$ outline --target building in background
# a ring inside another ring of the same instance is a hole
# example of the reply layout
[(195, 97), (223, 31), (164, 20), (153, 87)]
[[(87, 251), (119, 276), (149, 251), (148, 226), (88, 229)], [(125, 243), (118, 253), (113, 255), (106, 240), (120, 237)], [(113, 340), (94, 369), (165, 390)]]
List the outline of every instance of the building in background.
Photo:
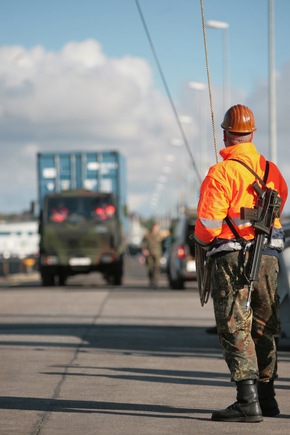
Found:
[(5, 275), (12, 273), (26, 272), (35, 268), (38, 257), (39, 247), (38, 221), (28, 221), (26, 222), (0, 222), (0, 275)]

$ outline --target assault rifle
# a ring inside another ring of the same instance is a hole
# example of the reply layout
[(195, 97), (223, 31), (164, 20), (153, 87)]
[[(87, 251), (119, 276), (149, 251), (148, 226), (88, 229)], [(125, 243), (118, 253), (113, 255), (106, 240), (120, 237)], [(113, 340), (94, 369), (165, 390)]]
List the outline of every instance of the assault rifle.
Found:
[(251, 221), (252, 225), (256, 233), (254, 249), (250, 253), (247, 273), (245, 274), (248, 284), (248, 294), (246, 304), (246, 311), (250, 308), (250, 302), (251, 292), (253, 289), (253, 284), (258, 278), (258, 274), (260, 266), (262, 253), (263, 247), (264, 249), (265, 236), (270, 240), (272, 232), (274, 220), (275, 218), (280, 216), (280, 211), (282, 200), (278, 195), (278, 192), (268, 187), (263, 183), (262, 189), (256, 180), (252, 185), (252, 186), (257, 195), (256, 205), (252, 208), (241, 207), (240, 211), (242, 220), (243, 219)]

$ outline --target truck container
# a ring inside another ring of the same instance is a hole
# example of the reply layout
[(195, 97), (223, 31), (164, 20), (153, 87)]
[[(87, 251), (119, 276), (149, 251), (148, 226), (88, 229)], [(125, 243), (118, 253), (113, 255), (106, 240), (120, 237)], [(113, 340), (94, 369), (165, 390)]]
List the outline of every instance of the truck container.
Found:
[(64, 285), (68, 277), (75, 274), (96, 271), (103, 273), (105, 279), (110, 283), (117, 285), (122, 284), (123, 264), (126, 242), (126, 168), (124, 156), (115, 151), (89, 151), (81, 152), (40, 153), (37, 157), (38, 177), (38, 193), (40, 212), (39, 226), (40, 242), (40, 256), (39, 267), (43, 285)]

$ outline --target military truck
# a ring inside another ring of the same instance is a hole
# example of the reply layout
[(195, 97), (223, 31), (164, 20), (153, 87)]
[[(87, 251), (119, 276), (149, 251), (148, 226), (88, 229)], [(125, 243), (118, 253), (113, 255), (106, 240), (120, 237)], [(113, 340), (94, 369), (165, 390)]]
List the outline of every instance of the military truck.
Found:
[(39, 223), (40, 245), (39, 269), (43, 286), (65, 285), (67, 278), (73, 275), (96, 271), (102, 273), (107, 282), (114, 285), (122, 285), (123, 268), (126, 240), (126, 206), (125, 159), (117, 151), (104, 151), (102, 152), (40, 153), (38, 155), (38, 171), (40, 214)]

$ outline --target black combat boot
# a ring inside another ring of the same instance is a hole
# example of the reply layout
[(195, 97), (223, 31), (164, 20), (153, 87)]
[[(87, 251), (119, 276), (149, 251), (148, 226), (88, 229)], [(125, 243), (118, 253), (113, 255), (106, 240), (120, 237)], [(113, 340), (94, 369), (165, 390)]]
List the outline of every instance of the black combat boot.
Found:
[(236, 382), (237, 390), (237, 401), (226, 409), (218, 411), (214, 411), (212, 414), (212, 420), (218, 421), (239, 422), (247, 422), (251, 423), (263, 421), (262, 412), (259, 403), (258, 399), (257, 386), (256, 380), (244, 380)]
[(258, 382), (258, 394), (260, 405), (262, 411), (262, 415), (265, 416), (272, 417), (278, 415), (280, 412), (278, 405), (278, 404), (275, 398), (274, 382), (275, 381), (271, 380), (267, 382)]

